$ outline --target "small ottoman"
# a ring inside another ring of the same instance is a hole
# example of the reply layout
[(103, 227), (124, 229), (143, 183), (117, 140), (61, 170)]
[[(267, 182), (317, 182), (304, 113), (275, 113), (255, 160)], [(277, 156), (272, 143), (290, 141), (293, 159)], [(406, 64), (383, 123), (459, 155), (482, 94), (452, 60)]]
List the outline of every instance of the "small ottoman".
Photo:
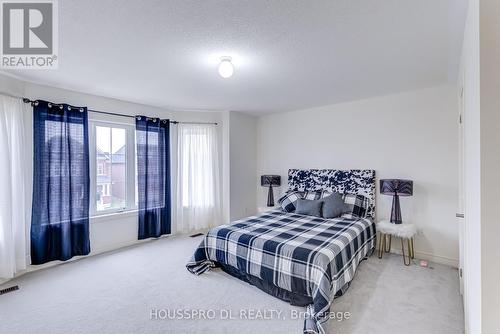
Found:
[[(404, 265), (409, 266), (411, 262), (411, 259), (414, 259), (414, 252), (413, 241), (414, 237), (417, 233), (417, 230), (414, 224), (408, 223), (398, 224), (394, 224), (389, 221), (384, 220), (377, 223), (376, 226), (377, 231), (380, 233), (379, 243), (378, 257), (382, 258), (384, 252), (389, 252), (391, 247), (392, 236), (397, 237), (401, 239), (401, 245), (403, 257), (403, 261)], [(406, 256), (404, 244), (405, 240), (407, 242), (408, 256)]]

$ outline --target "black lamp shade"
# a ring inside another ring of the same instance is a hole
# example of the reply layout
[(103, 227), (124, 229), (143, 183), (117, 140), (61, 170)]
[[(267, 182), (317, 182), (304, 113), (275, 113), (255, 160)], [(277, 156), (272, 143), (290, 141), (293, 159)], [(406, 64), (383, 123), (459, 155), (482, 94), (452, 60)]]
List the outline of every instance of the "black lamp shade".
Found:
[(267, 206), (269, 207), (273, 207), (274, 205), (274, 196), (272, 187), (275, 186), (280, 186), (281, 184), (281, 177), (278, 175), (262, 175), (261, 178), (261, 186), (265, 186), (269, 187), (268, 194)]
[(413, 196), (413, 181), (409, 180), (397, 179), (381, 179), (380, 182), (380, 194), (390, 195), (409, 196)]
[(399, 196), (413, 196), (413, 181), (409, 180), (395, 179), (381, 179), (380, 182), (380, 193), (387, 195), (392, 195), (393, 199), (390, 222), (396, 224), (402, 224), (402, 218), (399, 200)]
[(278, 175), (262, 175), (261, 178), (261, 186), (276, 186), (276, 187), (281, 185), (281, 177)]

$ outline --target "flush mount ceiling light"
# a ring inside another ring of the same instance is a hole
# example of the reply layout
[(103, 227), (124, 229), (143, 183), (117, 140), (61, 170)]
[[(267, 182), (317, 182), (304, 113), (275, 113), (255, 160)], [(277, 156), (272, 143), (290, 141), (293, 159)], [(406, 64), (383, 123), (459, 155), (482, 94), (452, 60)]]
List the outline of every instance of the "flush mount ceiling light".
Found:
[(234, 67), (231, 61), (231, 57), (222, 57), (218, 68), (219, 75), (223, 78), (228, 78), (232, 76), (234, 72)]

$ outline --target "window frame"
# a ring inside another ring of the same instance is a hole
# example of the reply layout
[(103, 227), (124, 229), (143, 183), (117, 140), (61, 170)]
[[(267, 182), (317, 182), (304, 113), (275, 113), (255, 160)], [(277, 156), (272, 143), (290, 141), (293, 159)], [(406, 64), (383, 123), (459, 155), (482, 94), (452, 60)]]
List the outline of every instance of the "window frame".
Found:
[[(135, 124), (132, 122), (124, 122), (121, 120), (108, 119), (107, 117), (102, 119), (98, 117), (92, 118), (89, 117), (89, 153), (90, 175), (90, 217), (96, 217), (106, 215), (133, 211), (137, 211), (135, 188), (136, 178), (135, 174), (136, 164)], [(113, 128), (124, 129), (126, 138), (126, 168), (125, 172), (126, 188), (126, 203), (125, 207), (107, 209), (98, 211), (96, 194), (97, 184), (97, 169), (96, 128), (97, 126)]]

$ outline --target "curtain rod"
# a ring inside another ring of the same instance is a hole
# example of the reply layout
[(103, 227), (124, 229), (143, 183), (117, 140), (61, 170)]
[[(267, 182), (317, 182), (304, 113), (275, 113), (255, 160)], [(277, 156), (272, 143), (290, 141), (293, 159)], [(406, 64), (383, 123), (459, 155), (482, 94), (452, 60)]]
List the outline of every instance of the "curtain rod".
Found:
[[(90, 112), (109, 115), (117, 116), (131, 118), (135, 118), (135, 116), (134, 115), (130, 115), (117, 113), (102, 111), (97, 110), (87, 109), (88, 112)], [(192, 122), (172, 121), (171, 119), (170, 123), (175, 124), (201, 124), (218, 125), (218, 123), (216, 122)], [(27, 98), (23, 97), (21, 98), (24, 103), (29, 103), (32, 105), (38, 100), (31, 100)], [(7, 94), (3, 94), (8, 96), (15, 97), (14, 96)], [(19, 98), (21, 97), (17, 97), (15, 98)], [(54, 103), (54, 105), (58, 105), (56, 104)]]

